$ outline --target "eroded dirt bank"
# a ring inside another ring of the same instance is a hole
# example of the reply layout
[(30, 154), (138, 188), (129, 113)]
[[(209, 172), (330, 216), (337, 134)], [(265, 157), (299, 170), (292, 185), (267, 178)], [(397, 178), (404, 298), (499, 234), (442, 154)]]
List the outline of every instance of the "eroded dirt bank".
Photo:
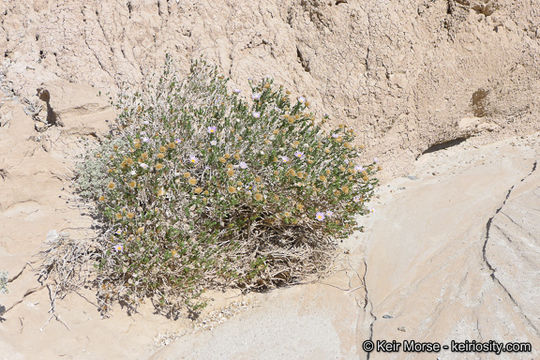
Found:
[[(37, 0), (0, 2), (0, 232), (0, 269), (10, 272), (9, 295), (0, 295), (0, 305), (9, 310), (0, 321), (0, 359), (69, 358), (83, 359), (122, 358), (260, 358), (367, 358), (360, 346), (365, 339), (412, 339), (443, 342), (453, 339), (529, 341), (540, 350), (538, 314), (540, 273), (539, 227), (539, 179), (540, 81), (540, 4), (537, 0), (519, 1), (464, 1), (276, 1), (59, 1)], [(49, 289), (41, 287), (32, 272), (36, 255), (45, 240), (63, 232), (77, 239), (91, 236), (91, 221), (82, 204), (74, 203), (70, 186), (75, 156), (84, 150), (81, 141), (98, 141), (115, 115), (104, 94), (117, 91), (121, 82), (138, 83), (159, 66), (165, 52), (172, 53), (186, 71), (191, 58), (203, 55), (218, 65), (246, 95), (249, 90), (248, 79), (269, 75), (312, 102), (314, 112), (330, 114), (333, 124), (346, 123), (361, 134), (357, 142), (366, 145), (365, 158), (380, 157), (385, 181), (370, 217), (362, 219), (368, 229), (344, 242), (341, 270), (322, 282), (257, 295), (215, 294), (215, 302), (196, 324), (185, 319), (175, 322), (153, 315), (150, 306), (131, 318), (117, 307), (112, 318), (101, 320), (95, 308), (93, 293), (84, 291), (56, 302), (52, 312)], [(440, 353), (441, 359), (464, 358), (455, 354)], [(40, 88), (49, 91), (50, 99), (45, 103)], [(535, 353), (512, 357), (528, 359), (539, 356)], [(59, 118), (48, 118), (48, 105)], [(373, 352), (369, 358), (387, 358)], [(491, 356), (472, 354), (470, 359)], [(393, 357), (407, 358), (402, 352)]]

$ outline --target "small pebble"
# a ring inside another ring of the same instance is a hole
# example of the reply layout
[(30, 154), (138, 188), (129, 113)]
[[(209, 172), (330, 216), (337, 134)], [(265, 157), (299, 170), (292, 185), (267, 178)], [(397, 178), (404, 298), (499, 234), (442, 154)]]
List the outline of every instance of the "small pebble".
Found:
[(386, 314), (382, 316), (384, 319), (389, 319), (393, 318), (393, 316)]

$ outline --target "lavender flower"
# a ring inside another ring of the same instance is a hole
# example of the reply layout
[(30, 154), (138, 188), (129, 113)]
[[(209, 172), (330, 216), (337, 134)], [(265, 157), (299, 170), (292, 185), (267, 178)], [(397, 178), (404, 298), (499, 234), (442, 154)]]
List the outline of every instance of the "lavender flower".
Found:
[(191, 155), (189, 159), (189, 163), (190, 162), (193, 164), (197, 164), (199, 160), (198, 159), (195, 155)]
[(290, 159), (286, 156), (280, 156), (281, 160), (285, 163), (287, 163)]

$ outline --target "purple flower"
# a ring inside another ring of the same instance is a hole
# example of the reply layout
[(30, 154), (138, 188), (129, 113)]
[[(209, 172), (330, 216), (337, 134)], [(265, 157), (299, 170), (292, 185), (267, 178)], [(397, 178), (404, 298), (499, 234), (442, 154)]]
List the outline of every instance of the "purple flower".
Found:
[(330, 210), (329, 210), (327, 211), (326, 212), (326, 216), (330, 217), (333, 216), (334, 212)]
[(215, 133), (217, 130), (216, 126), (209, 126), (208, 129), (208, 133)]
[(118, 243), (120, 244), (116, 244), (114, 247), (114, 250), (117, 252), (123, 252), (124, 248), (122, 244)]
[(333, 138), (338, 138), (339, 136), (339, 134), (335, 133), (333, 134), (332, 135)]
[(293, 154), (298, 158), (303, 159), (304, 157), (304, 153), (300, 151), (297, 151)]
[(214, 146), (218, 143), (217, 142), (216, 140), (212, 140), (211, 142), (210, 140), (210, 144), (213, 146)]
[(285, 163), (289, 161), (290, 159), (286, 156), (280, 156), (281, 160)]
[(234, 88), (233, 93), (237, 94), (240, 94), (241, 90), (239, 89), (235, 89)]
[(195, 155), (191, 155), (189, 158), (189, 162), (191, 162), (193, 164), (197, 164), (199, 160), (197, 158)]
[(359, 172), (363, 172), (365, 170), (363, 166), (358, 165), (356, 166), (355, 166), (354, 170)]
[(244, 162), (243, 161), (239, 163), (239, 167), (242, 169), (245, 169), (249, 166)]
[(255, 111), (254, 110), (252, 114), (254, 118), (260, 118), (260, 114), (261, 116), (260, 112)]
[(298, 102), (303, 103), (305, 103), (306, 100), (305, 97), (301, 96), (298, 98)]
[(374, 163), (378, 163), (379, 162), (378, 158), (375, 157), (373, 160)]
[(149, 138), (145, 136), (145, 137), (142, 138), (142, 142), (148, 143), (150, 139)]
[(355, 196), (353, 199), (354, 202), (356, 203), (360, 202), (360, 198), (361, 200), (360, 196)]
[(179, 142), (180, 144), (182, 140), (178, 138), (176, 140), (175, 138), (175, 143), (179, 144)]
[(325, 214), (322, 212), (317, 212), (316, 215), (316, 219), (319, 221), (323, 221), (325, 218)]
[(255, 100), (259, 100), (261, 96), (261, 94), (259, 93), (253, 93), (252, 95), (252, 99)]

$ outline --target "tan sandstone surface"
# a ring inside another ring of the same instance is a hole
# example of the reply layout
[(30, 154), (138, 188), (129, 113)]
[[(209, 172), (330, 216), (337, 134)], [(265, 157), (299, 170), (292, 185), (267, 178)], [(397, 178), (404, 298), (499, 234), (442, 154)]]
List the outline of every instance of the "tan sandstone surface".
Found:
[[(535, 164), (540, 157), (540, 1), (405, 1), (231, 1), (59, 1), (37, 0), (0, 2), (0, 268), (16, 278), (9, 285), (10, 294), (0, 295), (0, 326), (0, 359), (137, 359), (368, 358), (361, 346), (365, 339), (436, 341), (465, 340), (530, 341), (536, 351), (526, 354), (504, 354), (497, 358), (535, 359), (540, 348), (540, 176)], [(35, 254), (59, 232), (80, 240), (93, 234), (85, 206), (74, 199), (70, 185), (76, 156), (85, 150), (82, 142), (99, 140), (115, 116), (104, 93), (115, 93), (122, 82), (136, 84), (160, 66), (165, 52), (172, 53), (186, 70), (191, 58), (203, 55), (215, 62), (244, 94), (248, 92), (248, 79), (269, 75), (313, 103), (313, 111), (329, 113), (334, 124), (347, 123), (360, 134), (359, 142), (366, 145), (366, 160), (376, 156), (382, 160), (384, 181), (373, 204), (374, 214), (358, 220), (367, 227), (341, 244), (337, 273), (319, 282), (259, 294), (213, 293), (215, 300), (196, 323), (186, 319), (174, 321), (152, 314), (151, 305), (132, 317), (116, 307), (111, 318), (101, 320), (91, 291), (83, 290), (56, 301), (52, 312), (49, 289), (41, 287), (31, 269), (37, 265)], [(420, 358), (463, 359), (496, 358), (489, 354), (457, 354), (444, 351), (438, 354), (372, 353), (369, 358)], [(46, 103), (38, 97), (38, 89), (47, 89), (56, 120), (48, 125)], [(434, 152), (433, 145), (458, 145)]]

